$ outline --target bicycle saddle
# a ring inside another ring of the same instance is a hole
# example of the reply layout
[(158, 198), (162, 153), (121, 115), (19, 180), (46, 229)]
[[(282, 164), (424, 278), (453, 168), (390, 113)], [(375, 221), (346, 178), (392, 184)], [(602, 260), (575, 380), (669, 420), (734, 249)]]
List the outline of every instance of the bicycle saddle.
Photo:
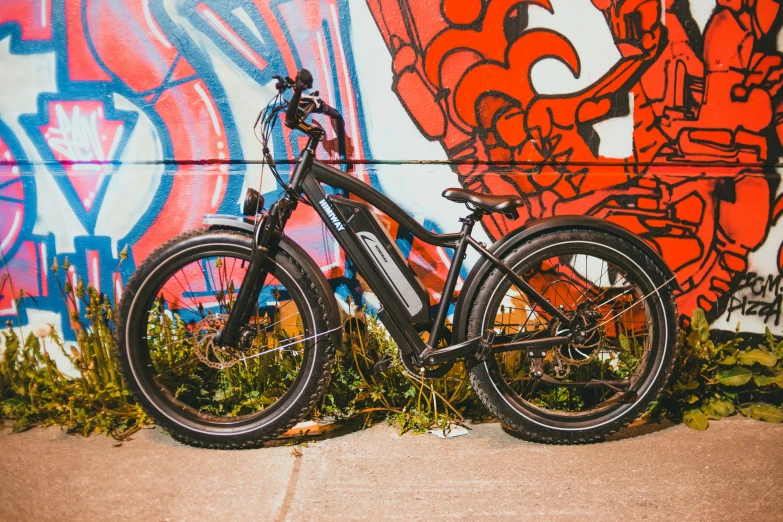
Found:
[(515, 219), (519, 217), (516, 208), (523, 205), (524, 201), (521, 197), (512, 195), (489, 195), (477, 193), (469, 190), (456, 188), (451, 188), (445, 190), (442, 194), (443, 197), (451, 201), (462, 203), (469, 203), (482, 210), (488, 213), (502, 213), (511, 219)]

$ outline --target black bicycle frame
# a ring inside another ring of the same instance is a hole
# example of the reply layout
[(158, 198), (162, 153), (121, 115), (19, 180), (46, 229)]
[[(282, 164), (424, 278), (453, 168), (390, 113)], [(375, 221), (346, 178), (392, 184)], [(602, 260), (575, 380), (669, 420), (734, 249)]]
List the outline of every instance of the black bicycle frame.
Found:
[[(560, 319), (563, 324), (570, 324), (570, 319), (480, 243), (471, 237), (473, 226), (481, 217), (480, 210), (460, 220), (463, 227), (459, 233), (437, 234), (426, 229), (384, 195), (370, 186), (339, 170), (314, 159), (314, 152), (319, 139), (311, 137), (291, 177), (287, 193), (263, 216), (256, 230), (255, 246), (245, 280), (240, 287), (234, 306), (217, 342), (235, 346), (242, 318), (248, 305), (258, 293), (266, 276), (262, 266), (273, 243), (276, 230), (282, 231), (291, 213), (298, 203), (298, 195), (303, 193), (381, 302), (378, 316), (400, 348), (402, 355), (421, 365), (436, 365), (477, 353), (484, 337), (477, 337), (455, 345), (437, 348), (467, 248), (471, 246), (503, 273), (532, 301), (547, 313)], [(352, 201), (326, 194), (320, 183), (354, 194), (394, 220), (420, 240), (428, 244), (449, 248), (455, 251), (434, 320), (425, 322), (430, 328), (426, 345), (415, 326), (414, 319), (395, 285), (370, 256), (357, 234), (349, 225), (352, 215), (346, 216), (338, 207)], [(534, 350), (569, 342), (570, 336), (555, 336), (493, 344), (490, 338), (492, 351)]]

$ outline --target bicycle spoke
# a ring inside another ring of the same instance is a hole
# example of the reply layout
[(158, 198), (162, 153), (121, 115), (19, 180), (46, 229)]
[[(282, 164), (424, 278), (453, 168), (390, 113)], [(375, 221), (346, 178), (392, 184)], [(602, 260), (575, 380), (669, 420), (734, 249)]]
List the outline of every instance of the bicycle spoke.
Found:
[(155, 302), (149, 312), (147, 332), (143, 338), (147, 343), (150, 361), (148, 366), (155, 375), (162, 393), (181, 404), (184, 409), (215, 417), (229, 417), (263, 411), (267, 404), (271, 404), (293, 383), (304, 355), (303, 346), (313, 338), (300, 321), (301, 312), (291, 300), (288, 291), (272, 276), (259, 293), (259, 299), (250, 318), (241, 328), (244, 333), (242, 349), (215, 345), (215, 335), (223, 325), (244, 275), (246, 260), (231, 256), (219, 255), (203, 257), (173, 271), (160, 285)]
[[(639, 362), (648, 338), (643, 334), (646, 323), (644, 310), (639, 306), (649, 294), (641, 298), (637, 287), (628, 283), (627, 274), (608, 260), (592, 255), (579, 254), (536, 261), (536, 274), (529, 277), (529, 282), (538, 286), (540, 293), (569, 317), (573, 318), (588, 309), (599, 316), (597, 320), (585, 317), (582, 321), (587, 326), (583, 345), (567, 342), (547, 349), (546, 354), (540, 361), (547, 375), (553, 375), (543, 388), (531, 373), (533, 362), (525, 351), (498, 352), (494, 357), (506, 377), (508, 385), (523, 399), (535, 403), (537, 407), (565, 414), (578, 411), (594, 411), (611, 403), (628, 381), (624, 376), (631, 375)], [(560, 329), (558, 320), (542, 313), (536, 304), (531, 304), (516, 285), (510, 284), (501, 302), (517, 304), (498, 308), (493, 328), (514, 342), (531, 340), (544, 335), (555, 335)], [(632, 316), (627, 312), (639, 308)]]

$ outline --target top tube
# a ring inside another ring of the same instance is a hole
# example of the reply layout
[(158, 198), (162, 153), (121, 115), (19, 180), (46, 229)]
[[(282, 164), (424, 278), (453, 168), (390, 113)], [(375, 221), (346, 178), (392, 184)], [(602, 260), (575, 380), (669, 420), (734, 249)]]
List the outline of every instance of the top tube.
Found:
[(386, 214), (413, 234), (417, 238), (429, 244), (451, 248), (455, 248), (460, 238), (460, 233), (438, 234), (427, 230), (386, 196), (370, 186), (347, 174), (318, 160), (314, 160), (312, 166), (312, 175), (318, 181), (355, 194)]

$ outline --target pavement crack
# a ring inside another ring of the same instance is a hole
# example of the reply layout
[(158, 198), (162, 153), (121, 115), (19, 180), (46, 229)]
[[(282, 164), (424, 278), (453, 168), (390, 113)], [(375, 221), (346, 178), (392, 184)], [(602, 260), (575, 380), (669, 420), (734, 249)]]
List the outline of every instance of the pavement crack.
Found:
[(286, 487), (286, 490), (279, 513), (275, 520), (278, 522), (284, 521), (291, 506), (298, 481), (302, 464), (303, 457), (294, 458), (294, 465)]

